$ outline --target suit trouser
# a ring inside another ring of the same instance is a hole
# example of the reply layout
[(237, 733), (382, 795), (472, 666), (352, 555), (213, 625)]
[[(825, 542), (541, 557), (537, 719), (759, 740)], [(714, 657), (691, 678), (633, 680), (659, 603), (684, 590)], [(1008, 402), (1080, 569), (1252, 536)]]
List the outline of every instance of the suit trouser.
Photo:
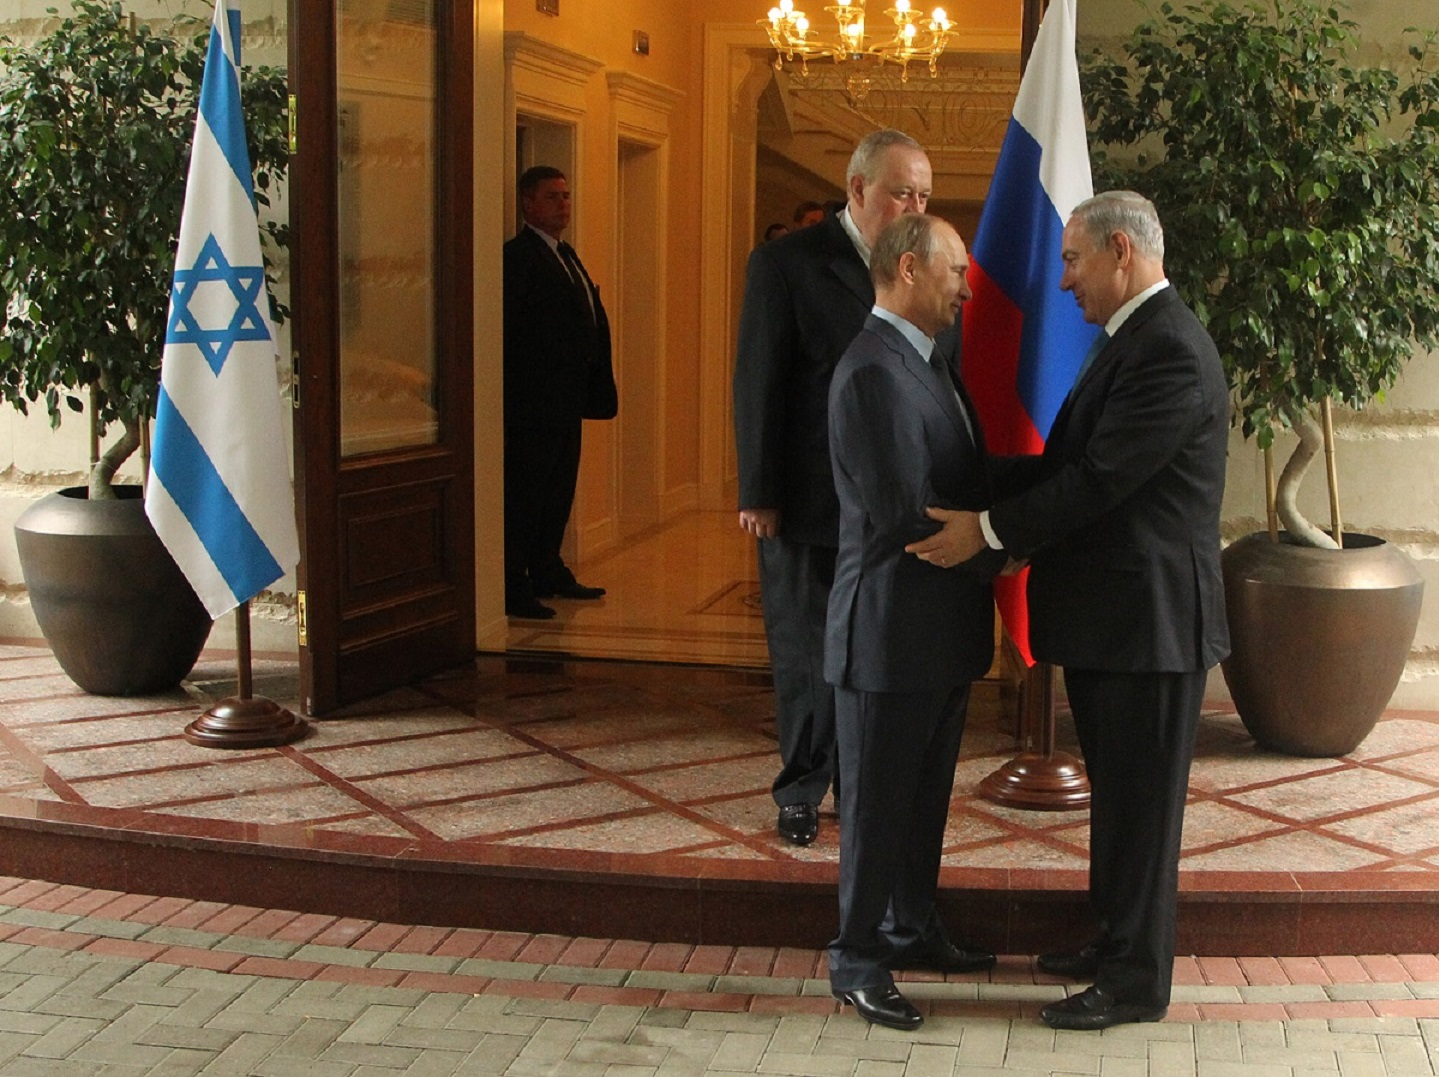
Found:
[(886, 964), (907, 955), (917, 956), (946, 937), (934, 905), (944, 838), (970, 687), (966, 685), (924, 693), (868, 693), (840, 687), (835, 690), (839, 764), (842, 787), (839, 880), (839, 933), (829, 947), (830, 982), (835, 991), (887, 986), (893, 982)]
[(824, 679), (824, 638), (829, 593), (832, 586), (837, 550), (831, 547), (792, 542), (780, 536), (758, 540), (758, 556), (763, 613), (776, 700), (776, 717), (782, 767), (771, 788), (777, 805), (819, 804), (829, 787), (833, 771), (835, 737), (834, 690)]
[(1099, 924), (1100, 963), (1095, 982), (1123, 1002), (1163, 1007), (1169, 1003), (1174, 955), (1179, 858), (1188, 781), (1206, 678), (1206, 673), (1111, 673), (1065, 669), (1066, 688), (1092, 789), (1090, 812), (1090, 900)]
[(531, 581), (544, 582), (565, 569), (560, 553), (574, 500), (581, 450), (581, 419), (575, 418), (572, 425), (537, 427), (506, 425), (504, 437), (504, 500), (505, 566), (507, 599), (529, 596)]

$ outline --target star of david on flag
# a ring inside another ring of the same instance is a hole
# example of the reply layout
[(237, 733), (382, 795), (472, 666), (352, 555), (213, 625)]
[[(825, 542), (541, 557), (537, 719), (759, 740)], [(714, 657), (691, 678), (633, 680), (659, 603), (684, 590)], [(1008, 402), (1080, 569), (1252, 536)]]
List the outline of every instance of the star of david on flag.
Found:
[[(219, 374), (235, 343), (243, 341), (271, 341), (271, 328), (259, 308), (265, 282), (263, 266), (232, 266), (212, 234), (207, 239), (195, 264), (187, 269), (177, 267), (174, 277), (171, 315), (167, 331), (167, 343), (196, 345), (201, 349), (215, 374)], [(219, 314), (223, 323), (211, 328), (201, 324), (201, 318)], [(233, 298), (233, 312), (227, 321), (222, 318)], [(215, 286), (223, 287), (230, 295), (214, 294)]]
[[(1076, 0), (1052, 0), (1038, 30), (971, 249), (969, 281), (974, 296), (963, 308), (963, 378), (979, 413), (989, 450), (1006, 455), (1039, 454), (1097, 328), (1087, 324), (1072, 297), (1060, 291), (1062, 230), (1075, 206), (1093, 194), (1076, 50)], [(1032, 666), (1025, 595), (1028, 571), (995, 580), (996, 601), (1008, 633), (1026, 662)]]
[(282, 578), (298, 562), (298, 541), (274, 332), (264, 285), (263, 258), (240, 100), (239, 44), (240, 0), (217, 0), (204, 71), (180, 231), (146, 496), (146, 515), (213, 618), (219, 617)]

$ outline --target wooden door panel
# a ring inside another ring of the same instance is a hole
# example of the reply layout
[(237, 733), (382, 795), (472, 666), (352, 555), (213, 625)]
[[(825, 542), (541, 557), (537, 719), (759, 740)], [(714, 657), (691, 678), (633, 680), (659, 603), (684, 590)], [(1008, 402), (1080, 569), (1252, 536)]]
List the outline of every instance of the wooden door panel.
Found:
[(471, 11), (461, 0), (417, 0), (377, 12), (361, 0), (291, 0), (289, 31), (298, 151), (291, 167), (295, 340), (300, 391), (296, 422), (296, 483), (302, 529), (299, 580), (305, 604), (301, 670), (305, 710), (316, 715), (473, 657), (475, 652), (471, 264)]

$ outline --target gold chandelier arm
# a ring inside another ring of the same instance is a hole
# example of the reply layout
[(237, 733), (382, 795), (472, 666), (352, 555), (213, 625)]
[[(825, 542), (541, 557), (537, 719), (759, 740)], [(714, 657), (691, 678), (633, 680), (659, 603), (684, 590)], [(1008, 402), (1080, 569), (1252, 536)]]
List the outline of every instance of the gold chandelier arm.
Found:
[(918, 60), (927, 61), (932, 76), (937, 74), (937, 60), (947, 46), (952, 27), (943, 8), (936, 8), (927, 17), (912, 8), (910, 0), (893, 0), (894, 6), (884, 11), (894, 26), (893, 36), (886, 40), (872, 42), (866, 39), (865, 18), (865, 0), (841, 0), (824, 8), (835, 22), (835, 37), (824, 39), (813, 29), (804, 13), (794, 7), (794, 0), (779, 0), (778, 6), (770, 9), (767, 19), (760, 20), (776, 53), (776, 66), (784, 59), (805, 61), (810, 58), (833, 57), (837, 62), (869, 56), (901, 66), (907, 76), (907, 63)]

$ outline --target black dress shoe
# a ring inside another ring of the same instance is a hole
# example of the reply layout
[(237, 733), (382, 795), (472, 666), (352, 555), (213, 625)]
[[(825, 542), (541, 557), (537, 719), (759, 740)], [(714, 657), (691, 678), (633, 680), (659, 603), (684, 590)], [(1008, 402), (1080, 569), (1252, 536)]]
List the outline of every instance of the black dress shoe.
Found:
[(779, 807), (777, 823), (777, 832), (789, 843), (798, 846), (806, 846), (812, 843), (817, 836), (819, 825), (817, 807), (803, 803)]
[(833, 992), (835, 998), (846, 1004), (853, 1005), (857, 1013), (869, 1022), (904, 1031), (916, 1030), (923, 1022), (922, 1014), (892, 985), (883, 987), (865, 988)]
[(583, 585), (572, 577), (568, 580), (558, 581), (552, 585), (536, 585), (535, 594), (537, 598), (559, 597), (563, 598), (587, 600), (598, 599), (607, 593), (605, 588)]
[(1092, 979), (1097, 973), (1101, 956), (1099, 948), (1096, 944), (1090, 943), (1077, 950), (1055, 952), (1040, 954), (1035, 961), (1039, 970), (1051, 975), (1075, 979)]
[(997, 959), (995, 953), (976, 947), (959, 947), (944, 939), (941, 943), (928, 946), (916, 952), (905, 953), (888, 963), (888, 967), (893, 970), (925, 969), (945, 973), (964, 973), (987, 970), (995, 966)]
[(532, 598), (510, 600), (506, 602), (506, 615), (510, 617), (545, 620), (551, 619), (556, 616), (556, 610), (543, 604)]
[(1086, 1031), (1102, 1030), (1120, 1024), (1158, 1021), (1164, 1019), (1168, 1007), (1118, 1002), (1106, 989), (1094, 985), (1077, 994), (1047, 1005), (1040, 1010), (1040, 1018), (1048, 1026), (1055, 1029)]

